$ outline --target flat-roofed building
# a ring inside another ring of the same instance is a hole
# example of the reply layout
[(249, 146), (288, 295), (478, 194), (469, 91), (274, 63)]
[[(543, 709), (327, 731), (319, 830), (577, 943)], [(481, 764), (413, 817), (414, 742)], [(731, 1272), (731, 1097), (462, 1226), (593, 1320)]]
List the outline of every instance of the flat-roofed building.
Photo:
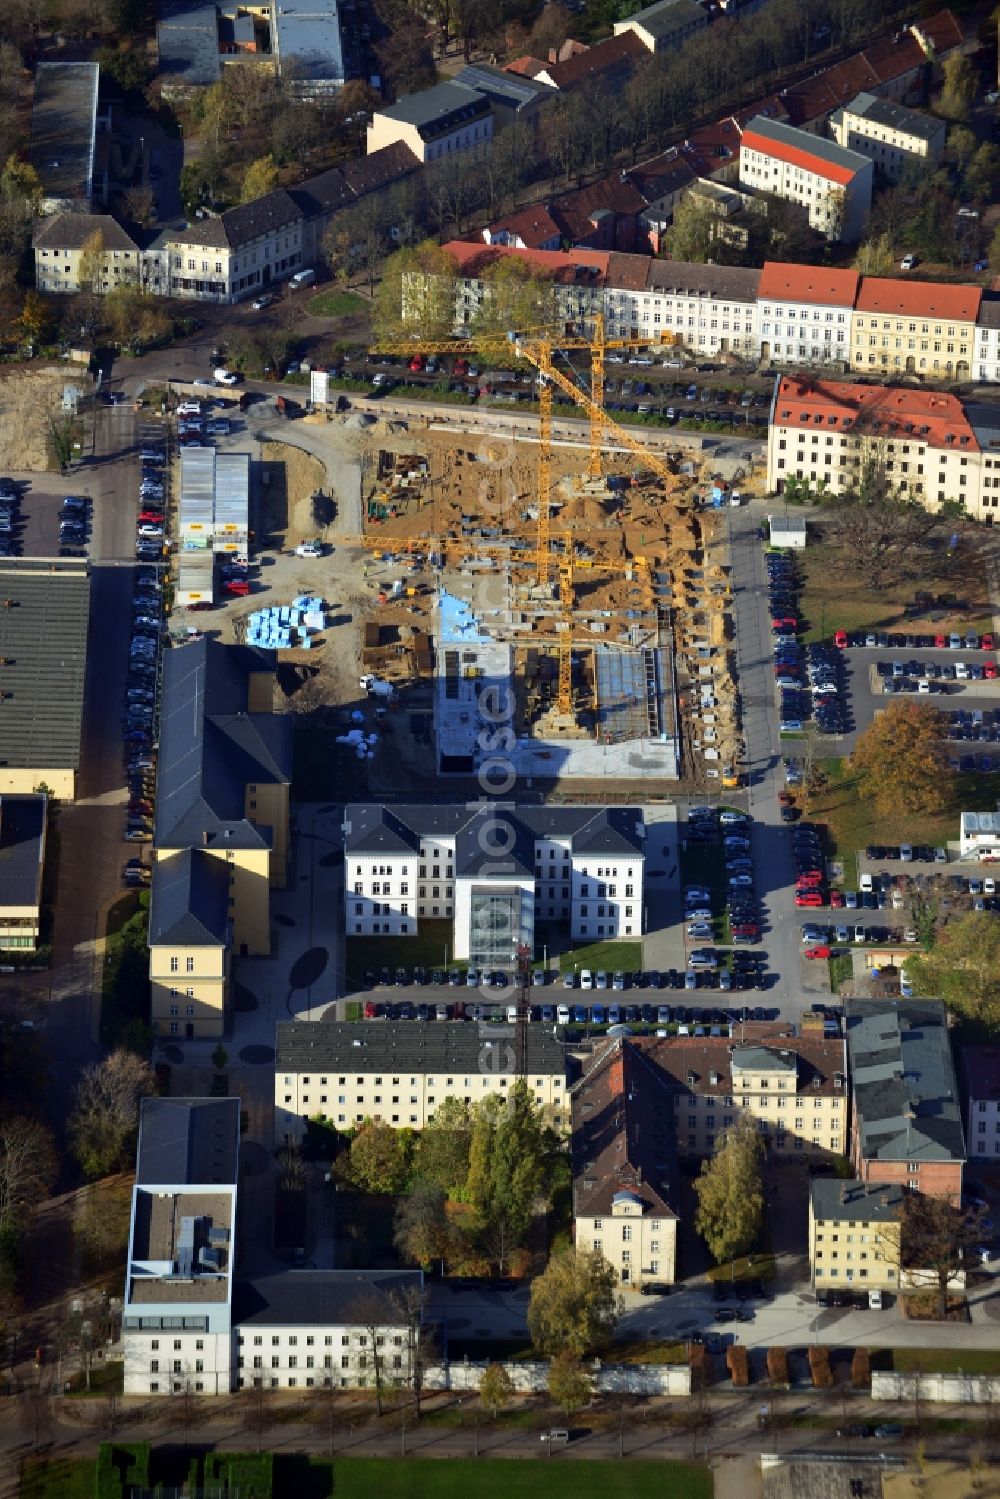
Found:
[[(398, 1128), (423, 1129), (445, 1098), (458, 1097), (473, 1105), (495, 1093), (506, 1097), (517, 1081), (513, 1026), (497, 1026), (495, 1034), (484, 1037), (479, 1026), (463, 1022), (397, 1023), (281, 1022), (276, 1028), (275, 1091), (275, 1139), (278, 1144), (303, 1138), (309, 1117), (322, 1118), (342, 1132), (356, 1127), (368, 1117)], [(546, 1109), (555, 1129), (569, 1128), (567, 1062), (562, 1032), (547, 1026), (529, 1025), (524, 1077), (532, 1102)]]
[(621, 1286), (634, 1290), (651, 1281), (672, 1285), (676, 1275), (676, 1249), (679, 1195), (671, 1088), (648, 1054), (626, 1038), (598, 1044), (596, 1057), (583, 1063), (583, 1072), (572, 1091), (572, 1146), (574, 1235), (577, 1248), (601, 1252), (617, 1273)]
[(482, 150), (490, 144), (493, 131), (493, 114), (489, 99), (475, 89), (450, 81), (404, 97), (395, 104), (376, 110), (367, 128), (367, 150), (369, 154), (397, 142), (407, 145), (421, 163), (431, 161), (460, 152)]
[(0, 951), (31, 952), (39, 946), (47, 823), (47, 797), (43, 794), (24, 795), (4, 794), (0, 796)]
[(853, 242), (862, 236), (871, 208), (873, 165), (869, 158), (776, 120), (756, 117), (746, 125), (739, 146), (739, 181), (743, 186), (793, 202), (805, 210), (810, 226), (832, 241)]
[(122, 1326), (124, 1353), (124, 1392), (129, 1395), (227, 1394), (232, 1386), (232, 1298), (237, 1208), (240, 1123), (240, 1099), (184, 1099), (148, 1098), (142, 1101), (129, 1235)]
[(346, 79), (344, 52), (339, 0), (274, 0), (269, 18), (274, 59), (278, 72), (296, 94), (305, 97), (316, 97), (339, 91)]
[(992, 862), (1000, 860), (1000, 812), (977, 812), (968, 811), (960, 813), (960, 837), (959, 852), (962, 859), (978, 858), (981, 862)]
[(979, 286), (941, 283), (898, 278), (862, 276), (852, 318), (851, 368), (857, 371), (917, 375), (935, 380), (970, 378), (982, 292)]
[(73, 801), (77, 793), (90, 605), (90, 564), (79, 559), (23, 558), (0, 561), (0, 794), (33, 792), (42, 785), (60, 800)]
[(900, 1285), (901, 1232), (904, 1192), (902, 1185), (867, 1184), (861, 1181), (820, 1178), (810, 1183), (808, 1239), (811, 1280), (816, 1291), (843, 1289), (897, 1291)]
[(858, 1178), (866, 1184), (895, 1184), (960, 1203), (966, 1151), (960, 1105), (944, 1004), (938, 999), (881, 1000), (851, 999), (845, 1000), (845, 1023), (851, 1075), (852, 1109), (851, 1160)]
[(831, 134), (838, 144), (869, 157), (873, 161), (877, 178), (895, 184), (909, 166), (925, 164), (932, 167), (944, 150), (947, 122), (862, 91), (849, 103), (834, 112), (830, 119)]
[(89, 212), (93, 205), (98, 108), (99, 65), (91, 62), (39, 62), (36, 67), (29, 158), (41, 184), (41, 208), (44, 215), (64, 210)]

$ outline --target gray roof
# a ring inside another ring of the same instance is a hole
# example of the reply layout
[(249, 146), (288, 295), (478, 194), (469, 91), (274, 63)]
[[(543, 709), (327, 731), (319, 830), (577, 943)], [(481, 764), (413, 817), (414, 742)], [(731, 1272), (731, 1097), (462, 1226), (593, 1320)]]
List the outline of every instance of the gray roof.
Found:
[(85, 62), (57, 63), (42, 62), (36, 68), (29, 159), (41, 182), (43, 198), (77, 199), (89, 206), (93, 179), (99, 73), (98, 64)]
[(869, 157), (811, 133), (758, 114), (747, 121), (744, 128), (780, 146), (791, 147), (830, 165), (843, 168), (854, 173), (871, 170), (872, 163)]
[(970, 425), (981, 448), (985, 451), (994, 451), (1000, 448), (1000, 405), (977, 402), (963, 402), (965, 416)]
[(450, 133), (464, 123), (480, 119), (490, 114), (489, 100), (475, 90), (454, 82), (444, 82), (422, 91), (406, 96), (395, 104), (379, 110), (379, 116), (412, 125), (416, 128), (422, 140), (431, 140), (440, 135)]
[(301, 1269), (235, 1282), (232, 1318), (235, 1326), (347, 1326), (372, 1325), (373, 1312), (381, 1326), (406, 1325), (411, 1317), (410, 1298), (421, 1291), (423, 1278), (420, 1270), (317, 1270)]
[(905, 1192), (901, 1184), (872, 1184), (856, 1180), (844, 1181), (831, 1178), (817, 1178), (811, 1182), (810, 1195), (814, 1215), (817, 1220), (845, 1222), (899, 1221)]
[(206, 3), (202, 0), (159, 0), (157, 26), (158, 72), (168, 88), (172, 85), (192, 86), (212, 84), (220, 77), (221, 61), (219, 50), (218, 13), (214, 3)]
[(211, 1099), (194, 1098), (182, 1099), (156, 1097), (143, 1099), (140, 1117), (136, 1172), (136, 1185), (181, 1187), (186, 1186), (232, 1185), (237, 1183), (240, 1122), (240, 1102), (239, 1098)]
[(844, 112), (859, 116), (881, 125), (929, 140), (944, 128), (944, 123), (925, 114), (874, 96), (866, 92), (861, 92), (849, 103), (844, 106)]
[(292, 77), (296, 83), (314, 81), (343, 82), (345, 75), (338, 0), (281, 0), (275, 7), (276, 20), (274, 44), (282, 70), (289, 63), (293, 64)]
[(0, 566), (0, 766), (39, 769), (75, 769), (79, 767), (81, 726), (86, 665), (90, 593), (89, 565), (83, 560), (5, 559)]
[(155, 829), (156, 847), (173, 849), (210, 845), (260, 849), (270, 846), (269, 830), (252, 824), (245, 816), (245, 787), (252, 783), (280, 784), (291, 780), (291, 725), (287, 715), (248, 712), (248, 677), (251, 672), (273, 672), (274, 654), (202, 639), (167, 652), (164, 658)]
[(529, 874), (534, 872), (534, 840), (549, 838), (570, 839), (574, 854), (642, 856), (641, 811), (629, 808), (600, 808), (581, 806), (523, 806), (512, 810), (451, 804), (406, 804), (389, 807), (377, 803), (349, 805), (345, 810), (345, 852), (398, 853), (418, 850), (421, 836), (453, 837), (455, 841), (455, 870), (458, 875), (486, 876), (498, 860), (488, 852), (499, 840), (491, 838), (485, 824), (496, 819), (513, 832), (512, 847), (502, 862)]
[(483, 63), (465, 65), (455, 77), (455, 82), (474, 89), (487, 98), (496, 106), (517, 111), (544, 98), (555, 97), (558, 91), (548, 84)]
[(47, 798), (41, 794), (4, 794), (0, 799), (0, 908), (39, 906), (41, 898), (41, 885), (45, 843)]
[(216, 946), (226, 943), (229, 933), (229, 871), (225, 861), (203, 851), (186, 849), (157, 859), (152, 866), (149, 919), (149, 945)]
[(174, 235), (173, 239), (181, 243), (227, 246), (235, 249), (301, 220), (304, 212), (289, 192), (281, 187), (246, 204), (242, 204), (226, 210), (216, 217), (196, 222)]
[(743, 1071), (757, 1071), (797, 1073), (798, 1054), (791, 1050), (783, 1050), (763, 1045), (734, 1045), (731, 1050), (731, 1068)]
[[(429, 1022), (360, 1022), (282, 1022), (277, 1025), (275, 1071), (325, 1070), (361, 1074), (382, 1069), (434, 1073), (513, 1072), (513, 1041), (511, 1031), (501, 1026), (459, 1021)], [(565, 1076), (566, 1058), (561, 1032), (554, 1034), (552, 1027), (535, 1024), (527, 1028), (526, 1070), (527, 1074)]]
[(844, 1004), (856, 1125), (864, 1158), (872, 1160), (961, 1161), (966, 1157), (958, 1094), (943, 1002), (932, 998), (891, 1003), (874, 1000), (847, 1000)]
[(1000, 328), (1000, 295), (984, 290), (981, 300), (977, 320), (977, 325), (988, 328)]
[(658, 0), (655, 4), (626, 17), (621, 24), (627, 25), (638, 24), (655, 39), (666, 38), (681, 27), (688, 28), (692, 22), (708, 25), (708, 14), (693, 0)]
[(762, 270), (745, 268), (654, 259), (649, 262), (646, 290), (667, 295), (694, 297), (729, 298), (737, 302), (755, 303)]
[(64, 211), (42, 219), (37, 224), (33, 238), (33, 244), (36, 249), (47, 248), (62, 250), (80, 249), (95, 232), (100, 232), (106, 250), (137, 251), (139, 247), (136, 242), (113, 216)]

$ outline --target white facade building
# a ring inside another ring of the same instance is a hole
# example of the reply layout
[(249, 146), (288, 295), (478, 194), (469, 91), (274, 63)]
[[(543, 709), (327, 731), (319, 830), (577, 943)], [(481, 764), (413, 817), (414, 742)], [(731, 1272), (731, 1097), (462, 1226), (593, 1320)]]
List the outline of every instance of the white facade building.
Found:
[(944, 121), (864, 92), (832, 114), (830, 120), (831, 133), (837, 144), (871, 158), (879, 176), (887, 182), (897, 183), (907, 166), (934, 165), (944, 150), (947, 126)]
[(739, 180), (741, 185), (799, 205), (806, 210), (810, 226), (831, 240), (853, 242), (862, 236), (870, 213), (874, 164), (867, 157), (780, 122), (757, 116), (747, 124), (740, 143)]
[(974, 335), (973, 378), (981, 382), (1000, 383), (1000, 297), (985, 292), (980, 303)]
[(489, 99), (475, 89), (453, 81), (445, 81), (425, 90), (405, 96), (395, 104), (375, 111), (367, 128), (367, 151), (369, 155), (393, 143), (403, 143), (411, 149), (420, 162), (428, 162), (463, 152), (486, 150), (493, 134), (493, 112)]
[(961, 1067), (966, 1113), (965, 1117), (968, 1160), (1000, 1160), (1000, 1047), (986, 1044), (967, 1046), (962, 1051)]
[(648, 337), (650, 343), (673, 342), (701, 357), (731, 352), (755, 359), (759, 346), (757, 319), (759, 270), (686, 263), (613, 253), (609, 259), (604, 311), (608, 336)]
[[(368, 1023), (283, 1022), (276, 1027), (274, 1110), (276, 1146), (303, 1138), (310, 1118), (321, 1118), (341, 1132), (353, 1129), (369, 1118), (396, 1128), (423, 1129), (446, 1098), (459, 1098), (473, 1106), (492, 1094), (505, 1095), (515, 1082), (513, 1045), (510, 1030), (497, 1030), (497, 1040), (484, 1039), (478, 1026), (454, 1021), (415, 1026), (411, 1021)], [(545, 1109), (554, 1128), (569, 1127), (566, 1055), (562, 1038), (551, 1026), (529, 1025), (527, 1033), (524, 1078), (534, 1104)], [(513, 991), (493, 991), (504, 1010), (513, 1000)], [(469, 991), (468, 1009), (485, 996), (482, 990)]]
[(978, 859), (985, 862), (1000, 861), (1000, 812), (962, 812), (960, 822), (960, 844), (959, 851), (961, 859)]
[(757, 308), (760, 357), (783, 365), (849, 363), (851, 351), (851, 317), (860, 279), (856, 271), (807, 266), (780, 262), (766, 262), (759, 276)]
[(522, 945), (533, 949), (535, 924), (550, 921), (569, 925), (573, 940), (586, 941), (640, 936), (642, 929), (644, 863), (642, 818), (640, 813), (624, 808), (550, 807), (486, 810), (461, 806), (396, 806), (354, 804), (345, 811), (345, 930), (348, 935), (415, 935), (422, 917), (452, 922), (452, 957), (488, 968), (511, 968)]
[(146, 1098), (141, 1112), (122, 1319), (125, 1394), (228, 1393), (232, 1379), (232, 1300), (240, 1122), (240, 1100)]

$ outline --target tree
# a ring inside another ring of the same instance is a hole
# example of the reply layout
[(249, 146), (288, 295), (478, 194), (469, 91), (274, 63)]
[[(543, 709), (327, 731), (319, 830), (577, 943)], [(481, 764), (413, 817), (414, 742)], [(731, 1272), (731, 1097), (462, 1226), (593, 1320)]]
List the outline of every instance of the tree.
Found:
[(452, 336), (456, 322), (456, 299), (457, 267), (453, 258), (433, 241), (427, 241), (413, 248), (402, 249), (390, 257), (383, 267), (382, 278), (373, 302), (372, 323), (376, 338), (380, 341), (391, 342), (401, 337), (417, 335), (429, 341)]
[(113, 78), (125, 93), (142, 93), (148, 85), (152, 77), (152, 71), (144, 51), (127, 46), (101, 47), (94, 56), (102, 71)]
[(420, 1176), (441, 1189), (443, 1193), (453, 1196), (464, 1188), (468, 1177), (472, 1124), (472, 1112), (468, 1100), (449, 1094), (437, 1105), (434, 1115), (419, 1135), (416, 1150), (416, 1168)]
[(389, 227), (386, 211), (387, 205), (379, 194), (368, 193), (336, 219), (337, 234), (346, 238), (348, 277), (355, 266), (360, 267), (367, 276), (370, 295), (374, 295), (377, 278), (377, 266), (385, 252)]
[(971, 158), (965, 170), (963, 181), (966, 191), (974, 198), (987, 202), (993, 202), (1000, 187), (1000, 146), (987, 142), (979, 146)]
[(487, 1366), (481, 1378), (479, 1390), (480, 1400), (494, 1418), (500, 1409), (506, 1408), (513, 1397), (513, 1385), (507, 1369), (501, 1364), (493, 1362)]
[(20, 198), (28, 200), (36, 209), (43, 193), (36, 168), (13, 155), (8, 157), (0, 177), (0, 194), (6, 199)]
[(523, 1078), (517, 1080), (504, 1099), (495, 1093), (482, 1102), (475, 1111), (470, 1148), (470, 1162), (466, 1188), (484, 1243), (501, 1274), (513, 1249), (522, 1244), (536, 1201), (547, 1182), (551, 1138), (543, 1123), (542, 1111), (534, 1105)]
[(915, 953), (907, 958), (907, 974), (917, 992), (939, 996), (950, 1007), (967, 1019), (990, 1030), (1000, 1024), (1000, 925), (993, 914), (986, 912), (969, 912), (950, 922), (934, 934), (933, 946), (927, 951)]
[(883, 445), (877, 441), (870, 441), (863, 452), (858, 477), (840, 493), (830, 496), (831, 523), (837, 536), (849, 542), (850, 571), (861, 570), (869, 579), (873, 588), (878, 589), (889, 575), (897, 576), (905, 570), (915, 550), (923, 545), (941, 523), (937, 517), (895, 486), (889, 477)]
[(554, 1353), (564, 1349), (579, 1356), (607, 1341), (621, 1312), (621, 1301), (616, 1292), (617, 1274), (601, 1252), (570, 1247), (551, 1258), (543, 1274), (533, 1281), (527, 1319), (532, 1342), (540, 1351)]
[(569, 1416), (588, 1401), (592, 1394), (592, 1380), (573, 1353), (563, 1351), (555, 1355), (550, 1364), (548, 1380), (548, 1391), (553, 1401)]
[(74, 1106), (68, 1121), (68, 1132), (72, 1148), (87, 1176), (97, 1177), (125, 1167), (133, 1154), (141, 1099), (155, 1091), (155, 1076), (148, 1063), (132, 1052), (119, 1048), (100, 1062), (86, 1068), (74, 1092)]
[(364, 1353), (360, 1355), (361, 1365), (365, 1375), (370, 1371), (373, 1376), (377, 1413), (380, 1417), (383, 1413), (384, 1369), (384, 1356), (381, 1350), (385, 1327), (399, 1322), (399, 1313), (386, 1296), (369, 1284), (369, 1289), (360, 1292), (350, 1305), (345, 1314), (350, 1324), (363, 1326), (367, 1340)]
[(956, 125), (949, 129), (947, 135), (947, 154), (955, 164), (959, 172), (964, 171), (977, 147), (977, 140), (973, 132), (964, 126)]
[(37, 1120), (21, 1116), (15, 1116), (0, 1123), (0, 1231), (9, 1224), (21, 1222), (49, 1192), (57, 1176), (58, 1162), (52, 1133)]
[(1000, 273), (1000, 226), (999, 224), (993, 235), (988, 252), (989, 263), (991, 271), (996, 273)]
[(888, 233), (883, 232), (862, 242), (858, 249), (853, 264), (854, 269), (864, 275), (873, 276), (887, 276), (892, 272), (894, 264), (894, 255), (892, 241)]
[(401, 1255), (407, 1260), (427, 1270), (435, 1260), (445, 1258), (449, 1244), (449, 1236), (445, 1192), (432, 1182), (418, 1180), (407, 1195), (399, 1199), (394, 1216), (394, 1242)]
[(106, 247), (103, 232), (99, 227), (89, 234), (81, 247), (78, 265), (78, 283), (81, 289), (96, 294), (101, 293), (105, 271), (105, 255)]
[(849, 764), (855, 776), (857, 793), (880, 815), (927, 813), (942, 810), (948, 803), (952, 793), (953, 775), (948, 766), (945, 714), (929, 704), (916, 701), (891, 701), (858, 738)]
[(351, 1181), (362, 1190), (372, 1193), (391, 1195), (401, 1192), (408, 1172), (412, 1137), (408, 1131), (395, 1129), (388, 1124), (366, 1118), (351, 1143), (347, 1167)]
[(473, 336), (506, 338), (509, 331), (550, 325), (557, 321), (557, 303), (555, 285), (548, 275), (530, 263), (508, 255), (500, 255), (482, 269), (483, 297), (471, 320)]
[(140, 186), (132, 186), (121, 195), (120, 204), (123, 216), (138, 227), (147, 229), (156, 219), (156, 199), (151, 189)]
[(714, 233), (718, 221), (710, 206), (689, 191), (675, 207), (672, 224), (666, 233), (666, 241), (672, 258), (682, 261), (703, 262), (708, 260), (713, 251)]
[(694, 1180), (694, 1188), (699, 1201), (694, 1223), (716, 1261), (720, 1264), (752, 1249), (757, 1241), (762, 1223), (764, 1200), (762, 1173), (764, 1144), (753, 1120), (743, 1118), (721, 1136), (714, 1156), (702, 1163), (700, 1176)]
[(942, 69), (943, 85), (937, 107), (938, 113), (951, 120), (960, 121), (967, 120), (977, 87), (976, 74), (968, 58), (958, 52), (945, 59)]
[(925, 1271), (937, 1294), (937, 1313), (940, 1318), (946, 1318), (950, 1284), (964, 1270), (967, 1252), (988, 1238), (982, 1209), (969, 1210), (954, 1204), (949, 1199), (908, 1191), (903, 1198), (901, 1221), (901, 1264), (909, 1269)]
[(104, 312), (107, 325), (114, 339), (125, 349), (136, 349), (164, 337), (170, 330), (170, 319), (156, 298), (133, 283), (123, 282), (112, 287), (104, 299)]
[(278, 186), (278, 172), (272, 156), (269, 154), (252, 162), (246, 170), (241, 184), (240, 202), (244, 204), (252, 202), (273, 191)]

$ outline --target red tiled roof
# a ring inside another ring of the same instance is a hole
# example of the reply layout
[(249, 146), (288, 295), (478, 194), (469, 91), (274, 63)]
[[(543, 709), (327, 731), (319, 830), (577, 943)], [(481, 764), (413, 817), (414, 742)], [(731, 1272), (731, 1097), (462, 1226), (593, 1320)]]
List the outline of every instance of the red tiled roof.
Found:
[(639, 189), (630, 181), (623, 181), (620, 174), (616, 173), (598, 182), (560, 196), (552, 203), (552, 213), (561, 225), (564, 237), (574, 243), (592, 231), (594, 215), (608, 211), (617, 215), (636, 215), (646, 206), (646, 201)]
[(546, 65), (544, 71), (555, 87), (562, 89), (572, 88), (606, 73), (626, 69), (631, 70), (640, 63), (648, 60), (649, 52), (633, 31), (627, 31), (616, 37), (609, 38), (559, 64)]
[[(580, 269), (597, 270), (602, 283), (607, 274), (609, 256), (607, 252), (582, 249), (569, 252), (533, 250), (504, 246), (486, 246), (480, 241), (453, 240), (442, 247), (455, 261), (462, 274), (468, 277), (478, 277), (486, 267), (505, 256), (513, 256), (550, 274), (553, 278), (565, 282), (574, 282)], [(592, 276), (585, 277), (588, 284), (594, 284)]]
[(853, 169), (845, 165), (831, 162), (803, 148), (784, 141), (779, 142), (759, 133), (748, 127), (743, 134), (741, 148), (753, 149), (830, 181), (845, 185), (851, 182), (857, 174)]
[(534, 79), (538, 74), (547, 68), (547, 63), (529, 55), (525, 55), (506, 65), (503, 71)]
[[(788, 109), (791, 123), (798, 125), (815, 120), (850, 101), (861, 91), (871, 91), (878, 96), (885, 85), (921, 67), (927, 59), (918, 37), (908, 30), (873, 42), (869, 47), (783, 92), (781, 97)], [(946, 10), (915, 26), (916, 30), (931, 43), (937, 55), (941, 57), (962, 43), (962, 31), (953, 14)]]
[(981, 286), (863, 276), (855, 310), (890, 314), (897, 313), (910, 316), (950, 318), (957, 321), (976, 322), (982, 297)]
[(610, 1216), (618, 1193), (629, 1193), (626, 1199), (641, 1202), (644, 1212), (659, 1218), (676, 1218), (677, 1185), (672, 1164), (675, 1158), (673, 1097), (665, 1079), (633, 1041), (614, 1041), (592, 1061), (572, 1091), (572, 1138), (574, 1217)]
[(859, 282), (858, 273), (850, 270), (828, 268), (790, 263), (766, 261), (762, 270), (758, 293), (758, 298), (854, 307)]
[(527, 207), (505, 218), (496, 221), (484, 232), (494, 235), (504, 232), (521, 240), (527, 249), (537, 249), (553, 238), (558, 240), (561, 236), (560, 227), (547, 209), (541, 204)]
[(843, 384), (806, 378), (782, 377), (775, 400), (774, 425), (822, 428), (826, 431), (861, 430), (867, 433), (877, 432), (882, 436), (909, 435), (939, 448), (951, 447), (966, 452), (979, 450), (978, 442), (960, 401), (953, 395), (901, 387), (872, 386), (849, 383)]
[(945, 9), (928, 19), (916, 22), (916, 31), (931, 43), (937, 56), (940, 57), (962, 45), (964, 36), (961, 24), (950, 9)]

